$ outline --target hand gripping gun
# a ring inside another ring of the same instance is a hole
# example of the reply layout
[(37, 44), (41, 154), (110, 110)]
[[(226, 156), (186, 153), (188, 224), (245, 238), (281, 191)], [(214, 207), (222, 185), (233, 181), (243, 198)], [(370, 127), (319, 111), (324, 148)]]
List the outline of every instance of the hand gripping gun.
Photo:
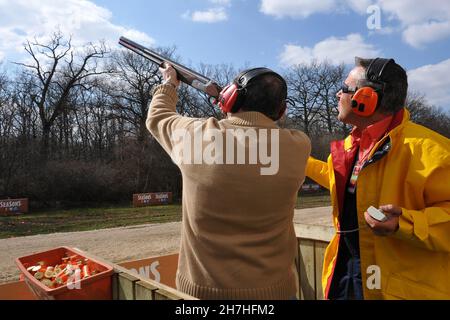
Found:
[(124, 37), (120, 37), (119, 44), (162, 67), (166, 61), (168, 63), (176, 70), (178, 79), (183, 82), (205, 93), (214, 100), (218, 99), (220, 93), (222, 89), (217, 83), (201, 74), (198, 73), (161, 55), (154, 51), (136, 43)]

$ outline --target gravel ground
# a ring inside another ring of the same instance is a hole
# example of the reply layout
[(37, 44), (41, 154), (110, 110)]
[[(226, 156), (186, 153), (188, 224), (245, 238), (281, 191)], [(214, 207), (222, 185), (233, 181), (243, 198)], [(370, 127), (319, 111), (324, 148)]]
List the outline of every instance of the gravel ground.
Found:
[(10, 282), (18, 280), (18, 269), (14, 262), (15, 258), (62, 246), (75, 247), (91, 253), (110, 261), (116, 263), (140, 259), (177, 252), (179, 248), (181, 224), (180, 222), (173, 222), (164, 224), (152, 224), (119, 228), (80, 232), (61, 233), (4, 239), (0, 240), (0, 283)]
[[(15, 258), (62, 246), (75, 247), (93, 254), (115, 263), (141, 259), (155, 256), (176, 253), (179, 249), (180, 240), (181, 222), (173, 222), (162, 224), (151, 224), (118, 228), (79, 232), (61, 233), (4, 239), (0, 240), (0, 283), (10, 282), (18, 279), (18, 269), (14, 262)], [(331, 207), (322, 207), (296, 210), (294, 221), (299, 224), (305, 225), (306, 230), (310, 226), (322, 226), (328, 228), (332, 228)]]

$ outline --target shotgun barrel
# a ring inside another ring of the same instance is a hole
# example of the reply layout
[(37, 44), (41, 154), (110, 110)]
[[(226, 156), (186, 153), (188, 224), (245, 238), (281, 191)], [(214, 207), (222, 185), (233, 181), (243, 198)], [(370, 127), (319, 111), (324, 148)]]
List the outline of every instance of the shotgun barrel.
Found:
[(158, 65), (161, 66), (166, 62), (172, 65), (175, 70), (176, 70), (178, 79), (183, 82), (201, 91), (214, 98), (218, 98), (222, 88), (217, 83), (203, 75), (188, 68), (165, 57), (152, 50), (124, 37), (120, 37), (119, 44)]

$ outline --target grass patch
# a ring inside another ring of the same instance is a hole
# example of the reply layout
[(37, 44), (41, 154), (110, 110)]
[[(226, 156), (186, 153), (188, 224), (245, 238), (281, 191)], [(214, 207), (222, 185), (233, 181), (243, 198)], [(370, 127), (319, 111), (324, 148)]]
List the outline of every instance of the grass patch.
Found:
[[(64, 210), (50, 210), (32, 213), (18, 216), (0, 217), (0, 239), (15, 237), (64, 232), (86, 231), (109, 228), (129, 226), (152, 223), (163, 223), (181, 221), (181, 205), (176, 204), (172, 205), (138, 208), (121, 207), (101, 208), (84, 208)], [(299, 196), (296, 207), (300, 209), (304, 208), (321, 207), (330, 205), (330, 195), (319, 195), (313, 196)]]
[(121, 207), (105, 208), (88, 208), (64, 210), (55, 210), (32, 213), (18, 216), (0, 217), (0, 239), (5, 238), (62, 232), (84, 231), (127, 226), (151, 223), (163, 223), (177, 221), (181, 221), (181, 205), (170, 205), (168, 206), (161, 206), (138, 208)]
[(331, 206), (331, 201), (329, 193), (325, 193), (327, 194), (309, 195), (302, 195), (297, 199), (297, 203), (296, 208), (299, 209), (310, 208)]

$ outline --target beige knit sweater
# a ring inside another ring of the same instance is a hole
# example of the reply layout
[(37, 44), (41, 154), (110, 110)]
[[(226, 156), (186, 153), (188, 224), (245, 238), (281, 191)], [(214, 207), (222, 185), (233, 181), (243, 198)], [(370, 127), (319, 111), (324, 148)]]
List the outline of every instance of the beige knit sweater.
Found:
[[(170, 85), (161, 85), (155, 91), (148, 113), (147, 128), (169, 154), (174, 154), (174, 147), (180, 148), (173, 136), (177, 130), (185, 129), (193, 135), (198, 130), (220, 132), (225, 140), (228, 134), (236, 134), (236, 129), (275, 130), (279, 132), (279, 168), (277, 173), (272, 175), (261, 175), (261, 168), (268, 167), (267, 163), (252, 164), (247, 156), (245, 164), (231, 164), (223, 160), (224, 164), (197, 162), (178, 162), (183, 177), (182, 224), (181, 244), (176, 282), (179, 290), (201, 299), (289, 299), (296, 295), (295, 271), (293, 267), (296, 249), (296, 239), (293, 223), (293, 216), (298, 192), (304, 180), (305, 168), (311, 147), (308, 137), (302, 132), (295, 130), (279, 129), (272, 120), (257, 112), (246, 112), (235, 114), (227, 119), (220, 121), (213, 118), (205, 119), (195, 119), (184, 117), (176, 113), (177, 91)], [(266, 149), (272, 150), (271, 136), (269, 132)], [(191, 146), (191, 156), (195, 157), (194, 141)], [(202, 141), (200, 146), (207, 147), (207, 142)], [(249, 152), (249, 142), (245, 150)], [(223, 152), (230, 151), (224, 147)], [(189, 145), (182, 145), (187, 149)]]

